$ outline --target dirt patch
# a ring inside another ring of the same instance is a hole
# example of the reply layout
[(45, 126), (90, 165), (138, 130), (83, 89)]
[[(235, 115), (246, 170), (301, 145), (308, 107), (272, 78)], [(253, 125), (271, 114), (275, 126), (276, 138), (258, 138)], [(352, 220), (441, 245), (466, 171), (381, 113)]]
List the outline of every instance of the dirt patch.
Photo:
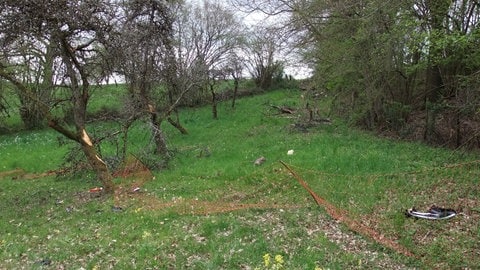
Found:
[(242, 210), (257, 209), (293, 209), (302, 207), (297, 205), (286, 205), (262, 203), (243, 203), (219, 201), (206, 201), (178, 198), (174, 198), (169, 201), (161, 200), (152, 195), (141, 192), (137, 193), (126, 194), (120, 198), (122, 199), (118, 201), (118, 205), (122, 207), (133, 207), (137, 211), (165, 211), (174, 212), (178, 214), (206, 215), (224, 213)]
[(0, 172), (0, 179), (9, 177), (14, 180), (31, 180), (44, 178), (50, 176), (56, 176), (64, 173), (68, 170), (66, 169), (52, 170), (46, 172), (38, 173), (28, 173), (23, 169), (19, 168), (17, 169), (4, 172)]
[(239, 192), (234, 192), (231, 194), (238, 195), (223, 201), (205, 201), (192, 199), (174, 198), (168, 201), (159, 199), (153, 195), (142, 191), (143, 185), (155, 178), (148, 168), (132, 155), (118, 171), (114, 173), (114, 177), (122, 178), (122, 183), (116, 186), (114, 194), (114, 202), (115, 206), (123, 208), (132, 207), (138, 211), (169, 211), (181, 214), (206, 215), (224, 213), (241, 210), (254, 209), (289, 209), (298, 208), (298, 205), (283, 205), (271, 203), (242, 203), (242, 200), (249, 195)]
[(0, 180), (1, 178), (14, 177), (18, 177), (18, 176), (26, 174), (26, 172), (22, 169), (17, 169), (8, 171), (2, 172), (0, 172)]

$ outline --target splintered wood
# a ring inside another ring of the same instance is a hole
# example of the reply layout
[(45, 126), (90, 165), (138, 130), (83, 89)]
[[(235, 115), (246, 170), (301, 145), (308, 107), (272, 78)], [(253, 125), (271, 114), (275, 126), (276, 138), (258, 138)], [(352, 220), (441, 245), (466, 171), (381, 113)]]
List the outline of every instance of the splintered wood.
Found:
[(280, 160), (280, 162), (292, 175), (310, 194), (312, 196), (319, 206), (323, 207), (332, 218), (339, 221), (344, 224), (350, 229), (374, 240), (378, 243), (382, 245), (398, 252), (404, 255), (411, 257), (415, 257), (416, 256), (403, 246), (402, 246), (393, 240), (388, 238), (376, 231), (364, 225), (360, 222), (349, 218), (348, 213), (344, 210), (338, 208), (316, 194), (299, 175), (284, 162)]

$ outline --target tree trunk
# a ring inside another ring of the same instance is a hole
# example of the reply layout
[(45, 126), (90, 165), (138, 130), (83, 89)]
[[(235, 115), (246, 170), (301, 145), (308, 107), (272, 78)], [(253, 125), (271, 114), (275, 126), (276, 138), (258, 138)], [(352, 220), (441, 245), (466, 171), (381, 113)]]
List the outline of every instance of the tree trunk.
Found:
[(107, 164), (101, 159), (99, 154), (97, 150), (94, 146), (85, 130), (84, 131), (80, 141), (82, 148), (87, 160), (95, 173), (96, 173), (98, 180), (102, 183), (103, 187), (105, 193), (113, 193), (114, 187), (113, 178), (109, 171)]
[(161, 128), (161, 122), (156, 121), (152, 121), (152, 133), (156, 148), (155, 149), (155, 154), (161, 155), (167, 159), (169, 159), (170, 155), (168, 149), (165, 136)]
[[(440, 65), (432, 61), (437, 57), (442, 58), (442, 50), (434, 36), (431, 36), (428, 58), (428, 64), (426, 72), (426, 105), (427, 114), (424, 138), (426, 142), (431, 143), (435, 141), (436, 137), (436, 121), (438, 110), (438, 103), (442, 95), (443, 83), (440, 71)], [(443, 22), (448, 12), (451, 2), (446, 0), (428, 0), (424, 2), (430, 13), (428, 19), (431, 26), (432, 32), (438, 31), (440, 33), (444, 31)]]
[(171, 158), (170, 157), (167, 145), (165, 136), (161, 128), (161, 125), (164, 118), (160, 118), (156, 109), (152, 104), (147, 104), (148, 112), (150, 115), (150, 121), (152, 132), (152, 136), (155, 144), (155, 148), (154, 153), (155, 154), (163, 156), (167, 159)]
[(232, 108), (235, 108), (235, 104), (237, 95), (238, 93), (238, 89), (239, 83), (238, 78), (234, 78), (234, 88), (232, 100)]
[[(177, 116), (176, 120), (175, 120), (170, 117), (167, 118), (167, 119), (169, 123), (173, 126), (178, 130), (179, 130), (181, 134), (187, 135), (188, 133), (188, 132), (181, 124), (178, 117)], [(178, 114), (178, 112), (174, 112), (177, 114)]]
[(214, 89), (213, 85), (210, 85), (210, 89), (212, 96), (212, 113), (213, 119), (218, 119), (217, 102), (216, 94)]
[[(176, 101), (174, 97), (174, 93), (176, 93), (180, 92), (178, 88), (178, 85), (176, 81), (176, 66), (173, 59), (168, 58), (167, 60), (170, 64), (170, 68), (167, 69), (167, 77), (168, 95), (170, 106), (174, 108), (173, 112), (175, 115), (175, 120), (170, 117), (167, 118), (168, 122), (173, 126), (178, 129), (181, 133), (185, 135), (189, 132), (181, 125), (176, 103)], [(173, 52), (173, 49), (169, 50)], [(171, 71), (174, 70), (174, 72)]]
[(427, 68), (426, 81), (426, 108), (427, 114), (425, 126), (424, 140), (428, 143), (433, 143), (436, 139), (436, 121), (438, 109), (438, 102), (441, 96), (442, 91), (441, 91), (443, 84), (439, 68), (436, 64), (432, 66)]
[[(68, 43), (67, 39), (64, 37), (60, 40), (62, 43), (62, 55), (66, 68), (67, 74), (71, 82), (70, 87), (73, 103), (73, 114), (75, 125), (76, 133), (74, 134), (66, 129), (58, 125), (56, 130), (68, 137), (78, 142), (81, 146), (87, 160), (96, 174), (98, 180), (103, 184), (104, 192), (107, 193), (113, 193), (114, 189), (113, 177), (110, 173), (107, 165), (101, 158), (90, 137), (86, 131), (86, 118), (87, 106), (89, 99), (89, 92), (90, 88), (87, 74), (74, 52), (70, 50), (71, 47)], [(53, 127), (51, 124), (56, 124), (54, 121), (50, 121), (50, 126), (55, 129), (55, 125)]]
[(461, 134), (461, 117), (460, 108), (457, 108), (456, 111), (455, 115), (456, 119), (456, 146), (457, 148), (461, 146), (462, 137)]

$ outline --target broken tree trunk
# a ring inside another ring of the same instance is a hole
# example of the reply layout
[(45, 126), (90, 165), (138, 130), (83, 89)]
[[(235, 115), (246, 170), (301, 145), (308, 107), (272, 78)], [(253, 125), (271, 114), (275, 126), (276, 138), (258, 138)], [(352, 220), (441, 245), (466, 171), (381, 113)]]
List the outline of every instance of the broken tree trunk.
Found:
[(101, 158), (97, 150), (94, 146), (90, 139), (84, 130), (81, 140), (82, 149), (91, 167), (96, 174), (98, 179), (102, 182), (103, 188), (104, 193), (113, 193), (114, 189), (113, 177), (110, 173), (107, 165)]

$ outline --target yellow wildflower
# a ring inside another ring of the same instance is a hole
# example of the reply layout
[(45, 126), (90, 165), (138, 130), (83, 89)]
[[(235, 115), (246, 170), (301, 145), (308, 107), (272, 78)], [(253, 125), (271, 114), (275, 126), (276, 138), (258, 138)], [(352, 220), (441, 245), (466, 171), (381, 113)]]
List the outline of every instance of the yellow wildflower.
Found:
[(269, 255), (268, 253), (263, 256), (264, 262), (265, 267), (268, 267), (270, 265), (271, 261), (270, 253)]
[(276, 255), (275, 258), (275, 262), (280, 265), (282, 265), (284, 262), (283, 256), (281, 255)]

